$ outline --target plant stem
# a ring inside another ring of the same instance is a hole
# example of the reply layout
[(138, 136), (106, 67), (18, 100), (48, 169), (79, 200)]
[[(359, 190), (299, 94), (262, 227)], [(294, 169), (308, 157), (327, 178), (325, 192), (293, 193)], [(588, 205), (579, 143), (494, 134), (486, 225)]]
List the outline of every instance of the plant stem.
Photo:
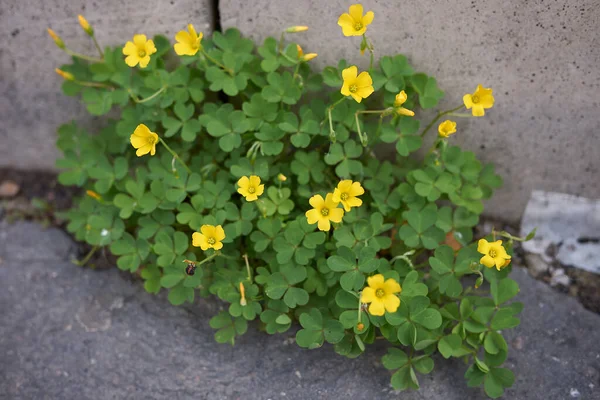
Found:
[(131, 89), (127, 89), (134, 102), (139, 104), (140, 103), (144, 103), (149, 101), (155, 98), (161, 93), (168, 88), (166, 87), (168, 86), (163, 86), (163, 87), (148, 97), (143, 99), (139, 99), (132, 91)]
[(471, 117), (477, 118), (472, 115), (473, 114), (465, 113), (450, 113), (447, 115), (458, 117), (464, 117), (473, 118)]
[(360, 122), (358, 116), (359, 113), (357, 111), (355, 114), (355, 119), (357, 127), (357, 131), (362, 145), (365, 147), (367, 146), (368, 142), (366, 135), (367, 134), (363, 134), (360, 127)]
[(234, 74), (234, 71), (224, 65), (216, 60), (212, 57), (203, 49), (202, 48), (202, 53), (205, 57), (216, 65), (223, 69), (225, 71), (231, 76), (235, 75)]
[(99, 63), (103, 63), (105, 59), (101, 59), (84, 55), (73, 51), (65, 47), (64, 51), (71, 56), (83, 59), (87, 61)]
[(99, 246), (94, 246), (82, 260), (72, 260), (72, 263), (79, 266), (83, 266), (90, 260), (93, 255), (99, 248)]
[(244, 253), (242, 257), (244, 258), (247, 270), (248, 278), (248, 279), (252, 284), (252, 278), (251, 269), (249, 264), (248, 255)]
[(109, 85), (103, 84), (104, 83), (91, 82), (74, 80), (73, 82), (82, 86), (89, 87), (94, 87), (105, 88), (109, 89), (114, 90), (115, 88)]
[(429, 123), (421, 134), (420, 136), (423, 137), (436, 122), (443, 116), (451, 113), (460, 109), (464, 107), (464, 104), (460, 106), (450, 110), (445, 111), (440, 113)]
[(171, 155), (181, 163), (189, 174), (192, 174), (192, 172), (189, 168), (181, 159), (178, 154), (173, 151), (160, 136), (159, 139), (159, 140), (162, 145), (171, 153)]
[(329, 121), (330, 133), (330, 138), (331, 142), (335, 143), (336, 139), (336, 135), (334, 130), (333, 128), (333, 124), (331, 114), (333, 109), (339, 104), (346, 99), (346, 97), (342, 97), (327, 108), (327, 117)]
[(94, 44), (98, 51), (102, 59), (104, 59), (104, 54), (95, 37), (96, 36), (92, 36), (92, 37)]

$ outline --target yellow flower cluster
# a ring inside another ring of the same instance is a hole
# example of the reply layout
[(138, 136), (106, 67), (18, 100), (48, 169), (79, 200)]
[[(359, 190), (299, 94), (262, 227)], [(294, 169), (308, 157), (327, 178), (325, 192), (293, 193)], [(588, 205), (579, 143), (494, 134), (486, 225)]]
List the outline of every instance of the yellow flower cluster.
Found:
[(367, 26), (371, 24), (374, 18), (374, 13), (370, 11), (363, 15), (363, 6), (360, 4), (356, 4), (349, 7), (349, 12), (341, 15), (338, 20), (338, 25), (342, 28), (343, 36), (360, 36), (364, 35), (367, 29)]
[(220, 250), (223, 246), (222, 242), (226, 236), (224, 230), (221, 225), (214, 226), (212, 225), (202, 225), (200, 231), (193, 233), (192, 238), (192, 245), (195, 247), (200, 247), (204, 251), (209, 249)]
[(255, 175), (248, 176), (250, 177), (245, 176), (241, 177), (236, 184), (240, 187), (237, 190), (241, 195), (245, 197), (246, 201), (250, 202), (255, 201), (263, 194), (265, 185), (261, 183), (261, 178)]
[(499, 271), (510, 264), (511, 258), (502, 244), (502, 240), (498, 240), (493, 242), (489, 242), (485, 239), (479, 239), (477, 251), (483, 255), (480, 260), (480, 263), (489, 268), (495, 267)]
[[(341, 223), (345, 211), (349, 212), (352, 207), (360, 207), (363, 201), (356, 196), (364, 195), (364, 189), (359, 182), (354, 182), (350, 180), (342, 180), (335, 189), (333, 193), (328, 193), (325, 199), (320, 195), (314, 195), (309, 200), (309, 204), (314, 208), (304, 213), (309, 224), (317, 224), (319, 230), (324, 231), (329, 231), (331, 227), (331, 222), (337, 223)], [(345, 210), (338, 208), (341, 203)]]

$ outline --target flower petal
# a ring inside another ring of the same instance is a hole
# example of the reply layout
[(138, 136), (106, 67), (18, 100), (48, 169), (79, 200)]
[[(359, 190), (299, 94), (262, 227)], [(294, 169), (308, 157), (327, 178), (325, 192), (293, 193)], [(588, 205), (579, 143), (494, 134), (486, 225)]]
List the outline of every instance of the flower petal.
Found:
[(247, 176), (243, 176), (237, 181), (237, 185), (241, 188), (245, 188), (246, 189), (249, 187), (250, 181), (248, 177)]
[(351, 5), (349, 8), (349, 13), (351, 17), (352, 17), (354, 21), (359, 22), (362, 20), (363, 16), (363, 6), (360, 4), (354, 4), (356, 5)]
[(251, 175), (249, 178), (250, 185), (256, 188), (257, 187), (260, 185), (261, 181), (260, 177), (259, 177), (255, 175)]
[(133, 38), (133, 42), (138, 48), (139, 50), (140, 48), (144, 49), (146, 44), (147, 39), (146, 35), (142, 34), (135, 34)]
[(322, 231), (329, 231), (331, 227), (331, 225), (329, 219), (325, 218), (320, 218), (318, 221), (318, 229)]
[(148, 55), (139, 60), (140, 69), (141, 68), (146, 68), (150, 61), (150, 56)]
[(345, 192), (349, 192), (349, 191), (352, 186), (352, 180), (343, 180), (338, 183), (337, 187), (340, 191)]
[(473, 105), (472, 110), (472, 115), (478, 117), (484, 116), (485, 114), (484, 107), (480, 104), (476, 104), (478, 105)]
[(358, 68), (355, 66), (350, 66), (342, 71), (342, 75), (344, 82), (348, 81), (352, 81), (353, 82), (357, 77), (358, 72)]
[(220, 242), (220, 241), (224, 240), (226, 236), (223, 228), (221, 225), (217, 225), (215, 229), (215, 240)]
[(377, 300), (372, 302), (369, 307), (368, 310), (371, 315), (378, 316), (383, 316), (385, 313), (385, 308), (384, 304), (381, 300), (377, 299)]
[(490, 247), (490, 243), (485, 239), (480, 239), (478, 242), (478, 244), (477, 251), (482, 254), (488, 254)]
[(127, 56), (125, 59), (125, 63), (130, 67), (134, 67), (138, 64), (139, 60), (139, 57), (136, 55), (138, 54), (134, 54)]
[(212, 225), (202, 225), (200, 230), (202, 234), (208, 237), (215, 237), (215, 227)]
[(397, 293), (401, 292), (401, 287), (399, 283), (395, 280), (391, 278), (389, 278), (384, 282), (383, 287), (384, 290), (386, 294), (390, 294)]
[(374, 13), (373, 11), (369, 11), (363, 16), (362, 21), (362, 22), (364, 26), (365, 27), (371, 24), (374, 18)]
[(363, 303), (370, 303), (376, 300), (375, 291), (374, 289), (369, 287), (365, 287), (362, 291), (360, 301)]
[(480, 260), (480, 263), (489, 268), (491, 268), (495, 266), (495, 262), (493, 258), (492, 257), (488, 255), (484, 255)]
[(333, 208), (329, 210), (329, 214), (328, 216), (331, 221), (336, 223), (340, 223), (342, 220), (344, 214), (344, 210), (340, 208)]
[(149, 40), (146, 42), (145, 49), (148, 56), (157, 52), (157, 50), (153, 41), (154, 40)]
[(377, 274), (367, 278), (367, 282), (369, 286), (375, 289), (382, 287), (384, 283), (384, 278), (382, 274)]
[(341, 200), (341, 193), (342, 193), (339, 188), (339, 186), (338, 184), (338, 188), (334, 189), (334, 191), (331, 198), (335, 202), (340, 202)]
[(356, 85), (360, 88), (362, 88), (372, 86), (373, 81), (369, 73), (365, 71), (363, 71), (357, 76), (356, 81)]
[(373, 86), (368, 86), (366, 87), (361, 87), (357, 90), (356, 94), (361, 97), (364, 98), (366, 98), (370, 96), (374, 91), (374, 90)]
[(328, 193), (324, 202), (325, 207), (332, 209), (337, 207), (339, 203), (333, 200), (333, 193)]
[(220, 242), (216, 242), (213, 246), (212, 244), (212, 248), (216, 250), (219, 250), (223, 248), (223, 243)]
[(353, 182), (350, 189), (349, 190), (350, 195), (353, 196), (358, 196), (364, 194), (364, 188), (362, 187), (360, 182)]
[(473, 105), (472, 98), (472, 95), (470, 94), (465, 94), (463, 97), (463, 101), (466, 108), (470, 110)]
[(325, 205), (325, 201), (321, 195), (313, 195), (309, 200), (309, 204), (316, 209), (320, 209), (321, 208)]
[(129, 41), (128, 41), (123, 48), (122, 52), (123, 52), (124, 55), (128, 55), (137, 54), (138, 49), (137, 48), (133, 42)]
[(137, 149), (136, 154), (136, 156), (140, 157), (144, 155), (149, 153), (151, 150), (151, 146), (149, 145), (145, 145)]
[(354, 21), (350, 15), (346, 13), (345, 13), (341, 15), (340, 16), (337, 23), (340, 27), (345, 28), (351, 29), (353, 30), (354, 25)]
[(396, 295), (392, 294), (388, 295), (386, 295), (383, 299), (383, 301), (386, 311), (391, 312), (391, 313), (396, 312), (400, 304), (400, 300)]
[(257, 197), (263, 194), (264, 192), (264, 188), (265, 186), (266, 185), (262, 184), (258, 186), (257, 185), (255, 193)]
[(321, 217), (320, 211), (316, 209), (312, 209), (307, 211), (306, 211), (305, 215), (307, 219), (308, 224), (314, 224), (318, 222), (318, 221)]

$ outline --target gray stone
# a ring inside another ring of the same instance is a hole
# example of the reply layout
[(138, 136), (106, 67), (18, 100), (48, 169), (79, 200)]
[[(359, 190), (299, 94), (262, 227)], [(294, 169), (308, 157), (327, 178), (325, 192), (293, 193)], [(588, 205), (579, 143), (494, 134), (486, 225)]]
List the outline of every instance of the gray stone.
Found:
[(539, 254), (548, 261), (555, 259), (564, 265), (572, 266), (600, 274), (600, 261), (597, 256), (600, 251), (600, 201), (566, 194), (540, 191), (534, 191), (526, 207), (521, 224), (521, 235), (525, 235), (536, 227), (536, 235), (534, 239), (523, 243), (523, 247), (527, 252)]
[(565, 270), (562, 268), (557, 268), (552, 272), (550, 281), (550, 285), (554, 287), (555, 286), (560, 286), (567, 287), (569, 286), (571, 281), (569, 276), (565, 274)]
[(81, 122), (95, 132), (103, 119), (91, 118), (78, 99), (64, 96), (61, 90), (62, 78), (55, 74), (54, 69), (69, 62), (69, 56), (56, 47), (46, 31), (48, 27), (52, 28), (72, 50), (93, 56), (98, 55), (90, 38), (82, 30), (77, 19), (77, 14), (83, 14), (95, 30), (97, 38), (102, 46), (123, 44), (137, 33), (144, 33), (150, 36), (161, 33), (173, 39), (176, 32), (185, 28), (188, 23), (194, 23), (198, 31), (211, 32), (213, 27), (214, 14), (211, 0), (145, 1), (130, 1), (108, 0), (96, 2), (77, 0), (57, 0), (35, 1), (3, 0), (0, 4), (0, 34), (3, 39), (0, 46), (0, 166), (35, 169), (53, 169), (58, 153), (55, 148), (56, 130), (58, 126), (73, 119)]
[[(197, 299), (194, 304), (177, 307), (170, 306), (164, 295), (154, 296), (147, 294), (139, 281), (116, 269), (97, 271), (76, 267), (51, 255), (47, 262), (30, 252), (31, 262), (21, 254), (13, 258), (13, 249), (21, 249), (19, 242), (29, 237), (38, 239), (37, 250), (40, 256), (53, 250), (52, 242), (64, 240), (57, 230), (42, 230), (34, 224), (20, 224), (12, 227), (0, 224), (0, 232), (22, 232), (5, 236), (4, 261), (0, 266), (0, 360), (0, 398), (15, 399), (212, 399), (375, 399), (473, 400), (485, 398), (481, 388), (467, 388), (462, 377), (466, 366), (458, 360), (436, 359), (436, 367), (430, 375), (420, 376), (421, 390), (399, 394), (389, 388), (390, 373), (380, 364), (387, 347), (382, 343), (369, 347), (367, 353), (353, 361), (339, 356), (328, 347), (317, 350), (303, 350), (293, 343), (294, 332), (272, 336), (252, 328), (232, 346), (215, 344), (208, 321), (223, 306), (213, 300)], [(514, 268), (513, 277), (521, 286), (519, 300), (525, 303), (521, 327), (505, 332), (511, 350), (506, 365), (516, 372), (515, 386), (506, 392), (505, 398), (513, 400), (565, 399), (577, 392), (583, 400), (597, 397), (600, 378), (599, 349), (600, 316), (585, 310), (574, 300), (529, 277), (523, 268)]]
[[(495, 162), (506, 184), (489, 203), (486, 214), (518, 221), (532, 190), (542, 189), (595, 197), (600, 194), (600, 182), (597, 178), (600, 166), (600, 131), (596, 128), (600, 123), (598, 88), (600, 84), (600, 32), (597, 28), (600, 12), (597, 0), (567, 1), (484, 0), (473, 2), (459, 1), (381, 0), (364, 2), (365, 10), (373, 10), (376, 18), (366, 33), (375, 45), (376, 57), (404, 52), (416, 68), (436, 77), (446, 96), (439, 109), (449, 109), (461, 104), (463, 94), (472, 92), (479, 83), (494, 89), (496, 104), (483, 118), (458, 118), (458, 132), (449, 141), (475, 151), (485, 162)], [(368, 55), (361, 56), (359, 52), (360, 37), (344, 37), (337, 23), (338, 16), (347, 10), (350, 2), (338, 0), (327, 1), (307, 0), (284, 1), (256, 0), (220, 0), (219, 4), (222, 28), (237, 26), (243, 33), (260, 41), (270, 35), (278, 37), (283, 28), (293, 25), (309, 25), (309, 31), (288, 37), (302, 45), (305, 51), (320, 54), (311, 63), (319, 67), (334, 64), (342, 57), (363, 69), (368, 67)], [(425, 115), (417, 110), (417, 118)]]
[(525, 255), (525, 259), (530, 275), (535, 278), (538, 278), (548, 272), (549, 266), (547, 262), (543, 260), (541, 256), (536, 254), (529, 253)]

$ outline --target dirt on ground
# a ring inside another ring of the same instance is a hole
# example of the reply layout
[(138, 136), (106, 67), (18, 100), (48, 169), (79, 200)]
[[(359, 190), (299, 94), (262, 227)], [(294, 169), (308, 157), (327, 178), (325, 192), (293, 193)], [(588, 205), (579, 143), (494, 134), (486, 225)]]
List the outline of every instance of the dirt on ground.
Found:
[[(4, 168), (0, 170), (0, 218), (8, 221), (31, 220), (50, 226), (56, 226), (65, 229), (65, 222), (56, 215), (58, 211), (68, 210), (72, 203), (73, 197), (82, 193), (80, 188), (63, 186), (58, 183), (56, 174), (44, 171), (23, 171)], [(531, 275), (537, 279), (545, 282), (559, 291), (567, 293), (576, 298), (587, 308), (593, 312), (600, 313), (600, 275), (568, 266), (559, 265), (555, 262), (542, 264), (541, 269), (539, 260), (534, 264), (530, 255), (526, 254), (519, 242), (515, 242), (513, 259), (514, 264), (527, 267)], [(475, 237), (482, 237), (488, 235), (493, 229), (497, 231), (505, 231), (515, 236), (519, 236), (519, 228), (501, 221), (483, 218), (476, 227)], [(115, 265), (114, 257), (105, 248), (93, 254), (86, 264), (87, 267), (98, 268), (109, 268)], [(80, 260), (92, 250), (90, 246), (80, 243), (78, 254)]]

